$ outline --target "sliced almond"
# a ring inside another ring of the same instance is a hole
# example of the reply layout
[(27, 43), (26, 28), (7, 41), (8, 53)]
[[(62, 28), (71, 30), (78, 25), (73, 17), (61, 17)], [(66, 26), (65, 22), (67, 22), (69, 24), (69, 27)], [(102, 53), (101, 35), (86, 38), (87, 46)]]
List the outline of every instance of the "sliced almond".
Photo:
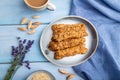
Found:
[(21, 24), (25, 24), (27, 22), (28, 18), (23, 18), (21, 22)]
[(22, 31), (27, 31), (27, 29), (25, 28), (19, 27), (18, 29)]
[(27, 28), (30, 29), (32, 25), (32, 22), (31, 19), (28, 23), (28, 24)]
[(34, 22), (33, 25), (41, 25), (43, 23), (39, 22)]
[(68, 71), (60, 69), (58, 69), (59, 72), (63, 74), (68, 74)]
[(34, 29), (40, 26), (38, 25), (33, 25), (32, 24), (31, 29)]
[(29, 30), (28, 34), (33, 34), (37, 31), (35, 29), (30, 31)]
[(73, 74), (71, 74), (67, 76), (66, 79), (67, 80), (73, 79), (72, 78), (76, 75)]
[(31, 17), (34, 19), (40, 18), (40, 16), (36, 15)]

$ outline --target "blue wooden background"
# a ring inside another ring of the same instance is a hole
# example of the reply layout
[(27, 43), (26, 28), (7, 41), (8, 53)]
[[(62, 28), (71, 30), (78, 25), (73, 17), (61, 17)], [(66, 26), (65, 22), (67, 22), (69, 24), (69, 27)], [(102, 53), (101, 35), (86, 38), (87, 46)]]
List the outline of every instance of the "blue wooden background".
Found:
[[(69, 15), (70, 6), (71, 2), (71, 0), (51, 0), (51, 2), (55, 4), (57, 8), (56, 9), (55, 11), (43, 10), (45, 11), (37, 12), (32, 10), (28, 8), (25, 4), (23, 0), (0, 0), (0, 80), (3, 80), (5, 75), (7, 71), (10, 66), (10, 63), (12, 59), (11, 52), (11, 46), (13, 45), (17, 45), (17, 42), (16, 37), (18, 37), (18, 36), (24, 39), (36, 40), (35, 41), (35, 43), (31, 49), (31, 50), (27, 55), (25, 59), (30, 61), (31, 62), (30, 67), (31, 65), (31, 70), (29, 70), (23, 66), (17, 71), (13, 79), (14, 80), (24, 80), (26, 79), (28, 75), (37, 70), (41, 70), (42, 69), (47, 70), (53, 74), (56, 78), (58, 80), (65, 80), (66, 77), (63, 75), (62, 75), (57, 71), (58, 69), (59, 68), (67, 70), (71, 73), (73, 73), (75, 74), (71, 67), (63, 68), (64, 67), (59, 67), (55, 65), (52, 64), (45, 59), (42, 54), (40, 50), (39, 44), (39, 40), (41, 33), (44, 28), (45, 27), (53, 20), (60, 17), (64, 16)], [(28, 25), (20, 25), (21, 19), (25, 17), (29, 17), (28, 18), (33, 20), (33, 22), (38, 21), (42, 22), (43, 24), (39, 27), (38, 28), (36, 33), (32, 35), (29, 35), (24, 32), (19, 31), (17, 28), (20, 27), (25, 27)], [(34, 15), (38, 15), (42, 16), (38, 19), (32, 19), (33, 14)], [(75, 78), (71, 79), (74, 80), (80, 80), (81, 78), (76, 74)]]
[(72, 0), (63, 0), (65, 1), (59, 0), (51, 0), (51, 2), (55, 4), (57, 8), (56, 9), (54, 12), (52, 11), (47, 10), (39, 12), (33, 11), (26, 6), (24, 2), (24, 0), (11, 0), (13, 1), (7, 0), (0, 0), (0, 24), (19, 24), (21, 19), (24, 17), (27, 17), (31, 18), (31, 16), (36, 15), (40, 15), (41, 17), (41, 18), (34, 21), (42, 21), (44, 23), (48, 23), (52, 21), (50, 20), (52, 20), (59, 17), (66, 15), (68, 15), (70, 7), (70, 1)]

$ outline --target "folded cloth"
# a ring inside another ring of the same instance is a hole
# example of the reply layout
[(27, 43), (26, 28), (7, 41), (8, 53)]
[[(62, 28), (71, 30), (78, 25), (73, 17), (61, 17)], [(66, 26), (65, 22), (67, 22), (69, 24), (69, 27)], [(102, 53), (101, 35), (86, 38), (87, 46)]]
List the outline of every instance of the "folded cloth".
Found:
[(73, 68), (76, 73), (84, 79), (87, 80), (120, 80), (120, 11), (120, 0), (72, 0), (71, 8), (70, 13), (70, 15), (76, 15), (84, 17), (92, 22), (95, 26), (97, 30), (99, 37), (99, 42), (98, 47), (95, 53), (89, 60), (84, 63), (74, 67)]

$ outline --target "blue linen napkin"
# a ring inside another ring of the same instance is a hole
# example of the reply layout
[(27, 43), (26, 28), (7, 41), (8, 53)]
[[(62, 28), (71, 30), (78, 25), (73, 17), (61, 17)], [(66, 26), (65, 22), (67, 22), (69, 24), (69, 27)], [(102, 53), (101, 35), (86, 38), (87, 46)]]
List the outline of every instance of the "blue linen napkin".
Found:
[(120, 0), (72, 0), (71, 8), (70, 13), (70, 15), (76, 15), (84, 17), (92, 22), (96, 27), (99, 37), (99, 44), (96, 52), (95, 53), (89, 60), (82, 64), (74, 67), (73, 68), (76, 73), (84, 79), (87, 80), (120, 80)]

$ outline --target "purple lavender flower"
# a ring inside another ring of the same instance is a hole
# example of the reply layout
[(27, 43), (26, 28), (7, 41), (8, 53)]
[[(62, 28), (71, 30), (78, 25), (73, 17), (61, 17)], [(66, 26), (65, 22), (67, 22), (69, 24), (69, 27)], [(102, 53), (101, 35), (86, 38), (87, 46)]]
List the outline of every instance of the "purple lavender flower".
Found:
[(18, 37), (17, 37), (18, 40), (22, 38)]
[(18, 53), (18, 50), (15, 50), (15, 53)]
[(22, 64), (25, 57), (25, 56), (24, 52), (19, 63)]
[(23, 44), (19, 44), (19, 51), (20, 51), (24, 49), (24, 45)]
[(29, 65), (28, 67), (27, 65), (25, 66), (29, 69), (31, 69)]
[(13, 56), (16, 57), (18, 55), (19, 51), (18, 52), (18, 47), (16, 47), (14, 51), (14, 52)]
[(16, 52), (15, 54), (14, 52), (13, 57), (15, 57), (16, 59), (17, 56)]
[[(12, 51), (11, 55), (14, 56), (13, 62), (12, 62), (10, 67), (6, 75), (4, 80), (10, 80), (15, 70), (18, 66), (23, 65), (24, 59), (25, 59), (26, 53), (30, 51), (30, 49), (34, 42), (34, 40), (25, 40), (27, 39), (21, 40), (20, 36), (19, 38), (18, 36), (17, 38), (19, 45), (16, 47), (12, 46)], [(29, 61), (25, 61), (26, 65), (25, 65), (28, 69), (32, 69), (30, 67)], [(27, 42), (27, 43), (26, 44), (26, 42)]]
[(31, 42), (31, 46), (34, 42), (34, 41), (33, 39)]
[(26, 46), (25, 49), (28, 50), (29, 48), (30, 47)]
[(28, 66), (30, 65), (29, 61), (25, 61), (26, 65), (27, 68), (30, 69), (32, 69)]
[(18, 47), (16, 47), (15, 50), (18, 50)]
[(26, 54), (28, 51), (29, 50), (25, 50), (24, 53)]
[(26, 39), (24, 39), (23, 42), (24, 45), (26, 43)]
[(12, 55), (14, 55), (15, 51), (15, 47), (13, 45), (12, 47)]
[(16, 47), (12, 46), (12, 50), (15, 50), (15, 48)]
[[(16, 47), (12, 46), (12, 55), (15, 57), (14, 60), (17, 60), (18, 58), (19, 62), (18, 61), (19, 65), (23, 65), (23, 61), (24, 62), (26, 63), (26, 67), (29, 69), (30, 69), (29, 64), (30, 66), (29, 61), (24, 61), (24, 60), (26, 53), (27, 53), (31, 50), (30, 49), (32, 46), (34, 42), (34, 40), (25, 40), (27, 39), (21, 40), (21, 38), (19, 37), (17, 38), (19, 43), (18, 47)], [(27, 42), (27, 43), (26, 44), (26, 42)]]
[(16, 57), (18, 54), (18, 47), (14, 48), (16, 47), (12, 46), (12, 56)]
[(19, 40), (19, 43), (22, 43), (22, 40)]
[(27, 42), (26, 49), (27, 50), (29, 50), (34, 42), (34, 40), (30, 40)]

